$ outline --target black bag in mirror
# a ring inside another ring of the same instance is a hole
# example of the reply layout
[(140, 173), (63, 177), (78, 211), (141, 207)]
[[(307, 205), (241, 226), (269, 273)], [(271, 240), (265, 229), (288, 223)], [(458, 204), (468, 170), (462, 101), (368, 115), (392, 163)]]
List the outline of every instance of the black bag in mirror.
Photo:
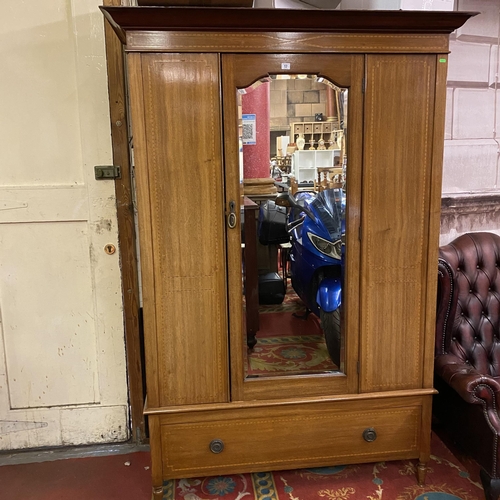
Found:
[(289, 242), (290, 238), (286, 228), (287, 222), (286, 208), (276, 205), (275, 202), (270, 200), (261, 205), (259, 213), (259, 221), (258, 232), (259, 242), (264, 245), (277, 244)]
[(258, 293), (259, 291), (259, 304), (264, 305), (272, 305), (281, 304), (283, 301), (286, 293), (285, 286), (283, 279), (277, 272), (271, 272), (259, 276)]

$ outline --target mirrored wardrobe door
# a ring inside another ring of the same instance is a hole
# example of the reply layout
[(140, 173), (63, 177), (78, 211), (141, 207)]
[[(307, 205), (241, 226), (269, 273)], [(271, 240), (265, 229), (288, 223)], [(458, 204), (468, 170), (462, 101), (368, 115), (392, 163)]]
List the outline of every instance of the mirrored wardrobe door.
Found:
[(362, 102), (361, 86), (363, 71), (363, 56), (329, 55), (222, 55), (223, 83), (224, 144), (230, 340), (232, 400), (238, 400), (317, 396), (357, 391), (359, 247), (359, 206), (361, 178)]

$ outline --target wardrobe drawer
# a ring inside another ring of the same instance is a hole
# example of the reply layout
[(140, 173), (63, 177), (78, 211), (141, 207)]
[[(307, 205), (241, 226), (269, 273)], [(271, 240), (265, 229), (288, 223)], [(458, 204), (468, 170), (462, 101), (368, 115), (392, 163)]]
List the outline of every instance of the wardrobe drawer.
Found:
[(263, 471), (277, 469), (284, 469), (377, 461), (387, 459), (418, 458), (421, 411), (421, 406), (408, 407), (347, 412), (323, 411), (317, 414), (278, 416), (263, 418), (243, 418), (170, 424), (164, 423), (161, 427), (161, 441), (163, 460), (163, 472), (165, 478)]

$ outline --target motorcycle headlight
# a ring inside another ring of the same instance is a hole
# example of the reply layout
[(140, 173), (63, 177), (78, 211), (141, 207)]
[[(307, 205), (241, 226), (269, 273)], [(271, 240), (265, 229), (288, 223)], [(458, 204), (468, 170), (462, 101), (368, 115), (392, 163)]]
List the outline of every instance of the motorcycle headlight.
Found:
[(311, 242), (318, 251), (326, 255), (335, 259), (340, 260), (341, 258), (341, 253), (342, 243), (341, 238), (335, 242), (331, 242), (320, 237), (310, 232), (307, 233), (307, 234)]

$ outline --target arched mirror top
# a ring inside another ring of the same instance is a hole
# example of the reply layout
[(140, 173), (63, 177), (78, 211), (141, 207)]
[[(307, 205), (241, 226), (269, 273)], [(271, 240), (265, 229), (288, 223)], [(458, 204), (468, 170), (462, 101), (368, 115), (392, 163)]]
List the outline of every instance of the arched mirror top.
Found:
[(304, 80), (308, 79), (318, 83), (322, 83), (331, 88), (337, 91), (342, 91), (341, 87), (330, 79), (319, 74), (301, 74), (279, 73), (280, 74), (271, 73), (267, 75), (259, 78), (245, 87), (238, 89), (238, 93), (245, 94), (259, 86), (260, 84), (277, 80)]

